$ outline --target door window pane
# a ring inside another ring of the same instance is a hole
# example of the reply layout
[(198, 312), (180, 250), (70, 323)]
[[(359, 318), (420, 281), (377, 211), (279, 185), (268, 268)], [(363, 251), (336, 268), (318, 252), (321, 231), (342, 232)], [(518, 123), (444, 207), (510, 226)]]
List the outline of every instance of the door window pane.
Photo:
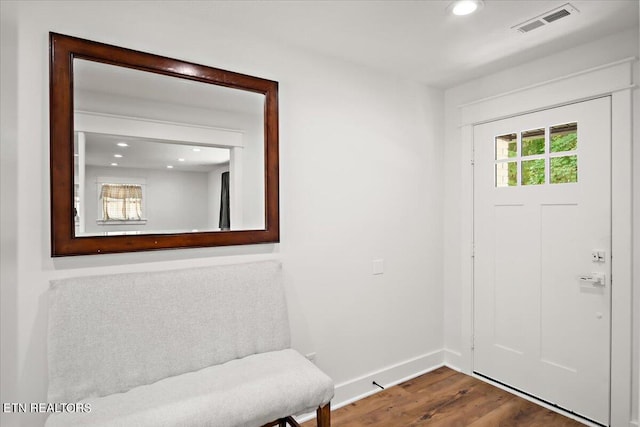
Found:
[(578, 168), (577, 155), (572, 156), (554, 157), (550, 158), (550, 183), (554, 184), (559, 183), (573, 183), (577, 182)]
[(521, 185), (539, 185), (545, 183), (545, 159), (536, 159), (532, 160), (522, 161), (522, 178)]
[(550, 127), (550, 141), (551, 139), (550, 150), (552, 153), (557, 152), (572, 151), (577, 149), (578, 140), (577, 139), (577, 122), (564, 124)]
[(517, 135), (514, 133), (495, 137), (495, 149), (496, 153), (495, 158), (497, 160), (501, 160), (516, 157), (517, 155)]
[(527, 131), (522, 132), (522, 156), (540, 155), (545, 153), (545, 130), (544, 128), (538, 129)]
[(495, 136), (495, 187), (526, 186), (577, 182), (578, 162), (576, 151), (578, 147), (577, 132), (577, 121), (562, 124)]
[(517, 162), (504, 162), (502, 163), (498, 163), (495, 165), (496, 169), (496, 187), (504, 187), (517, 186), (518, 178), (517, 176), (518, 174)]

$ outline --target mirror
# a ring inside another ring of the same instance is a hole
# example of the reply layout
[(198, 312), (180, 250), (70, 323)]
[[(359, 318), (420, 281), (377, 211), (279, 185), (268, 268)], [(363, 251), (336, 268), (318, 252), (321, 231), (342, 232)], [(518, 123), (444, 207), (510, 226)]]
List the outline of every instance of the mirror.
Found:
[[(73, 62), (74, 88), (74, 180), (75, 236), (86, 236), (264, 229), (264, 119), (264, 95), (230, 88), (197, 82), (75, 58)], [(124, 185), (138, 186), (139, 197), (117, 198), (128, 196), (127, 192), (114, 193)], [(113, 197), (104, 197), (110, 188)], [(227, 176), (222, 186), (223, 173)]]
[(278, 189), (278, 133), (277, 82), (62, 35), (50, 33), (52, 256), (58, 256), (274, 242), (279, 241)]

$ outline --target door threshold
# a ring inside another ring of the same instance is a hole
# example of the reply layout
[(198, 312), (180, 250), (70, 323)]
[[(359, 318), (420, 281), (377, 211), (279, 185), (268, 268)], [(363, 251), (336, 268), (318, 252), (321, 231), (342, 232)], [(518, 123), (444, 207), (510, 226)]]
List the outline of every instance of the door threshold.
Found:
[(475, 371), (473, 371), (472, 376), (491, 385), (538, 405), (572, 419), (590, 427), (609, 427), (607, 425), (597, 422), (571, 411), (533, 395), (518, 389)]

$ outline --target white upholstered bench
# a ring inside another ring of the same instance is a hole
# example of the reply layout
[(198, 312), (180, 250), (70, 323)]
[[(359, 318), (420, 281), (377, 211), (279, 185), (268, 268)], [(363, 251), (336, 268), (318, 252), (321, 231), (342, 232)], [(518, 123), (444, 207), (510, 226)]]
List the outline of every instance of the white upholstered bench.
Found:
[(335, 393), (332, 380), (304, 357), (290, 347), (290, 334), (280, 264), (275, 261), (147, 273), (131, 273), (75, 278), (53, 281), (50, 288), (48, 345), (49, 379), (48, 400), (52, 403), (83, 403), (84, 411), (54, 413), (47, 418), (46, 427), (95, 426), (113, 426), (248, 427), (297, 425), (292, 415), (316, 410), (318, 426), (330, 427), (330, 401)]

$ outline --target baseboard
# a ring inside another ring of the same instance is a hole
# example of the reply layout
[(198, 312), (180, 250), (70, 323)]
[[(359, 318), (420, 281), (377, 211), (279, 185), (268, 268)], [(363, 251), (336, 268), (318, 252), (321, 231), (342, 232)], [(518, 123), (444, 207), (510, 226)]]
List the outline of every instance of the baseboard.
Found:
[[(335, 395), (331, 403), (331, 409), (334, 410), (350, 404), (354, 402), (382, 391), (383, 390), (373, 384), (374, 381), (382, 386), (386, 388), (399, 384), (443, 366), (444, 366), (444, 350), (437, 350), (373, 372), (364, 375), (354, 379), (336, 385), (335, 390)], [(310, 413), (297, 416), (296, 419), (300, 424), (315, 417), (315, 413)]]
[[(379, 387), (373, 385), (373, 381), (387, 388), (409, 380), (429, 372), (443, 366), (459, 371), (460, 362), (462, 357), (461, 353), (445, 348), (369, 373), (357, 378), (336, 385), (335, 396), (331, 403), (332, 411), (382, 391)], [(518, 396), (578, 421), (588, 426), (596, 426), (581, 418), (577, 417), (518, 392), (495, 383), (484, 378), (472, 375), (479, 379)], [(309, 413), (294, 417), (298, 422), (302, 423), (314, 418), (316, 413)], [(638, 420), (629, 421), (629, 427), (640, 427)]]
[(462, 363), (461, 364), (462, 358), (462, 353), (446, 348), (443, 350), (444, 354), (444, 364), (452, 369), (456, 370), (456, 371), (460, 372), (462, 371), (460, 367)]

